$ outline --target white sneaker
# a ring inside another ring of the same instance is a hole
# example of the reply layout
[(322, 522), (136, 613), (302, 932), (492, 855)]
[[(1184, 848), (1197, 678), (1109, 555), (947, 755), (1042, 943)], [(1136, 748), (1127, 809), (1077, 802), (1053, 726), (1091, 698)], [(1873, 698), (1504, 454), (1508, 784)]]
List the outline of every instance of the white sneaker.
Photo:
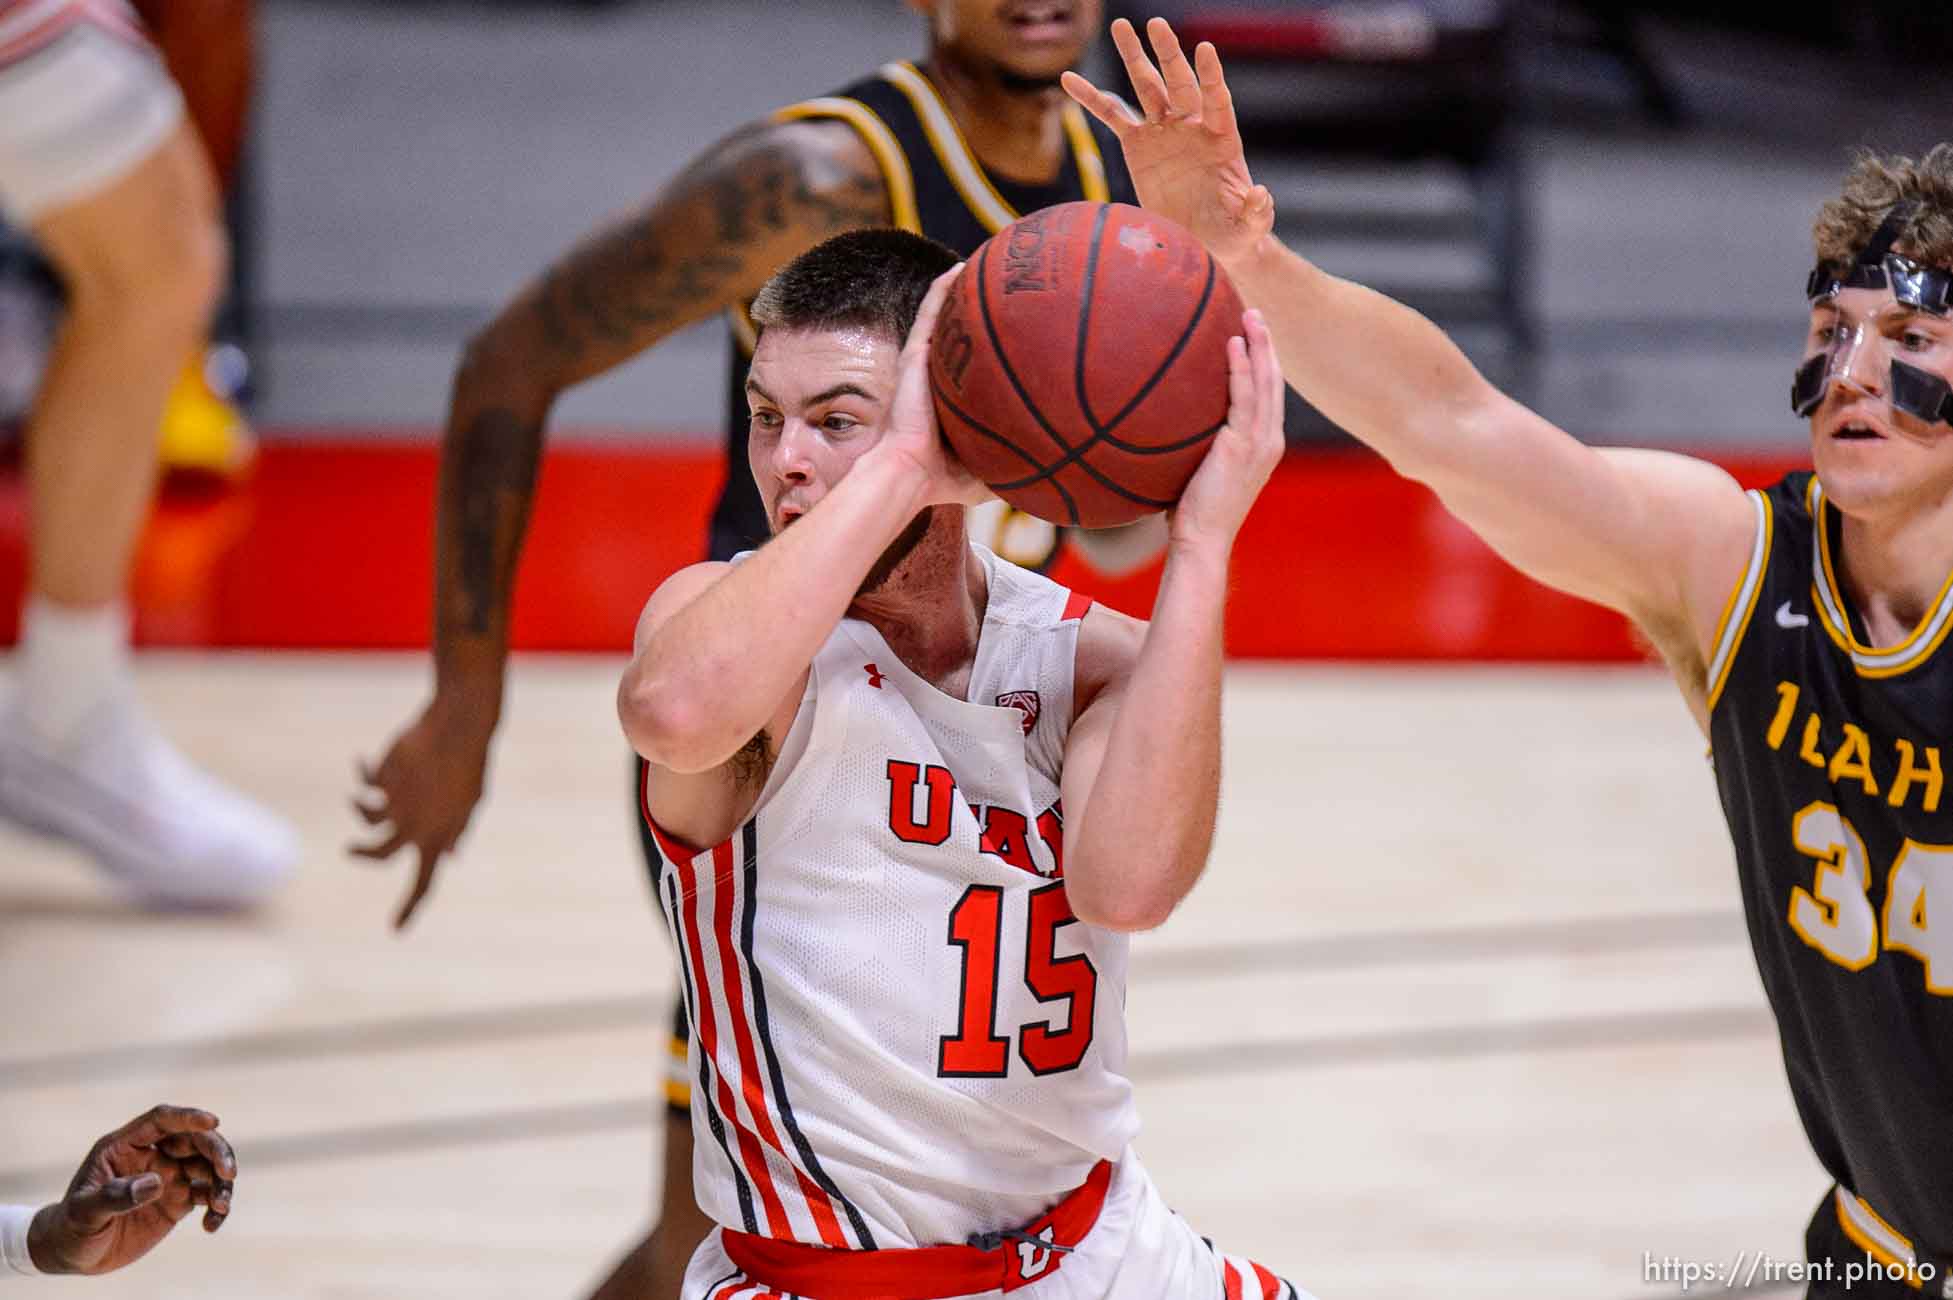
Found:
[(143, 905), (162, 908), (243, 908), (262, 902), (292, 875), (298, 855), (297, 834), (288, 823), (209, 776), (178, 754), (131, 699), (108, 707), (69, 744), (58, 746), (43, 739), (13, 707), (0, 714), (0, 817), (76, 844), (92, 854), (126, 894)]

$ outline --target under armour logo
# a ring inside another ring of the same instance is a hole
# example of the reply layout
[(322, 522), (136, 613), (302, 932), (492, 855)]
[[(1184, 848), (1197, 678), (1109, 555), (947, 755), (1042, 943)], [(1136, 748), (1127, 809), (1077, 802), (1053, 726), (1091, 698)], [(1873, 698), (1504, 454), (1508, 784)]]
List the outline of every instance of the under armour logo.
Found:
[(1775, 610), (1775, 620), (1778, 626), (1787, 629), (1794, 629), (1808, 626), (1811, 618), (1807, 615), (1792, 613), (1790, 601), (1786, 600)]
[(877, 689), (882, 689), (885, 676), (874, 663), (864, 664), (864, 670), (868, 676), (870, 686)]

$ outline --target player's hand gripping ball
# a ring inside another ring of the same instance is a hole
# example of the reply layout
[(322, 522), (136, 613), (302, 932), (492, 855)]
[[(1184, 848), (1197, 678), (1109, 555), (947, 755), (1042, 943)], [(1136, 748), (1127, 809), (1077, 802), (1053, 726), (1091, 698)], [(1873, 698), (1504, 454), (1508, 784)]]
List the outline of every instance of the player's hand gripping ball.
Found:
[(1229, 393), (1226, 340), (1241, 332), (1243, 305), (1225, 274), (1191, 233), (1164, 219), (1129, 205), (1073, 201), (1028, 215), (995, 235), (975, 252), (942, 309), (932, 339), (929, 376), (941, 427), (961, 461), (1008, 504), (1052, 522), (1091, 527), (1116, 526), (1173, 506), (1227, 417)]

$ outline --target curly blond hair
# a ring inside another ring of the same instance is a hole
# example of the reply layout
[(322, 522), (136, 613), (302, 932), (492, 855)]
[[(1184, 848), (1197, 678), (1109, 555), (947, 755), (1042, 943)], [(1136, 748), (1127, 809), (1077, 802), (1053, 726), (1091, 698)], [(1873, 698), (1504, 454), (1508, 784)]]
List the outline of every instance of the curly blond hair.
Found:
[(1892, 206), (1903, 198), (1917, 199), (1920, 203), (1894, 240), (1894, 251), (1924, 263), (1953, 270), (1953, 143), (1940, 143), (1919, 159), (1861, 151), (1846, 178), (1840, 196), (1824, 203), (1814, 224), (1813, 235), (1818, 261), (1837, 266), (1849, 266), (1866, 245)]

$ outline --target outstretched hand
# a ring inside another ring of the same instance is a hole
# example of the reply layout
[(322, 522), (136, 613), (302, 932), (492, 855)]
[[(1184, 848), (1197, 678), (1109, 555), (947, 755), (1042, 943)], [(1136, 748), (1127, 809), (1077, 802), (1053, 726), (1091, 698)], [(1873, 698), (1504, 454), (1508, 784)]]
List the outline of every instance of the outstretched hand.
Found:
[(364, 790), (353, 802), (354, 810), (375, 835), (369, 843), (349, 845), (351, 855), (381, 863), (403, 848), (412, 847), (416, 856), (415, 878), (394, 920), (395, 929), (403, 928), (430, 891), (442, 857), (453, 852), (483, 793), (492, 734), (499, 707), (499, 685), (467, 698), (452, 699), (439, 693), (412, 725), (395, 738), (377, 767), (361, 760), (358, 773)]
[(200, 1205), (206, 1207), (202, 1226), (210, 1233), (221, 1227), (231, 1210), (236, 1161), (228, 1141), (218, 1131), (218, 1117), (202, 1110), (164, 1105), (156, 1107), (97, 1142), (82, 1163), (62, 1200), (40, 1209), (29, 1228), (28, 1245), (35, 1266), (47, 1273), (100, 1274), (115, 1271), (143, 1256)]
[(1119, 18), (1110, 29), (1144, 115), (1136, 120), (1120, 98), (1101, 90), (1074, 72), (1063, 73), (1063, 89), (1117, 135), (1142, 206), (1192, 231), (1225, 266), (1246, 256), (1273, 227), (1273, 202), (1266, 188), (1255, 183), (1248, 171), (1231, 97), (1217, 52), (1209, 42), (1200, 43), (1190, 64), (1168, 22), (1154, 17), (1146, 29), (1159, 65), (1149, 58), (1130, 22)]

